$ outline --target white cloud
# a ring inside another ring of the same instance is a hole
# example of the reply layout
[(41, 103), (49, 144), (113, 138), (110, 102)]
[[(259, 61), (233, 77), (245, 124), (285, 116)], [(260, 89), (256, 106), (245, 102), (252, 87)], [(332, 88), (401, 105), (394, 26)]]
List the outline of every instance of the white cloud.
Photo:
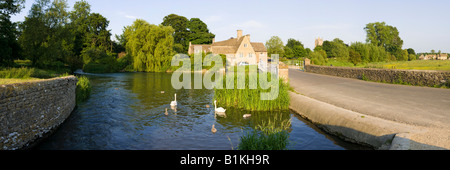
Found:
[(126, 18), (133, 19), (137, 19), (139, 17), (129, 15), (125, 15)]
[(123, 17), (130, 19), (134, 19), (133, 20), (140, 18), (139, 17), (127, 14), (128, 13), (123, 12), (119, 12), (118, 14)]

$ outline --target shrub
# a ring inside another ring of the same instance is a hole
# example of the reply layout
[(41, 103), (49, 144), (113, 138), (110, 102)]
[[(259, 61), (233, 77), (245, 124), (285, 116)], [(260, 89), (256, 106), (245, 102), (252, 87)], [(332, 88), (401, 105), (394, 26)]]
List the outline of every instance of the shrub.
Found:
[(82, 77), (78, 77), (78, 81), (76, 85), (76, 102), (77, 104), (81, 102), (85, 101), (89, 98), (91, 91), (91, 86), (90, 82), (88, 78), (84, 76), (80, 76)]
[(26, 79), (31, 78), (33, 74), (35, 71), (35, 69), (33, 68), (29, 69), (31, 68), (21, 67), (23, 68), (12, 68), (4, 69), (1, 71), (0, 72), (0, 78), (4, 78), (11, 79), (13, 78), (18, 79)]

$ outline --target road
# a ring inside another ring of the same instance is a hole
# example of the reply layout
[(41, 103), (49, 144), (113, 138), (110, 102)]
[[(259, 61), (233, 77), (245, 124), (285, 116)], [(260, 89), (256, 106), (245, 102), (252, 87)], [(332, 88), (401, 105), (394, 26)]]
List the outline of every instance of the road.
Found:
[(359, 80), (308, 73), (292, 69), (289, 70), (290, 85), (294, 88), (296, 92), (314, 99), (363, 114), (407, 124), (428, 127), (450, 129), (450, 89), (443, 89), (389, 84), (370, 82)]

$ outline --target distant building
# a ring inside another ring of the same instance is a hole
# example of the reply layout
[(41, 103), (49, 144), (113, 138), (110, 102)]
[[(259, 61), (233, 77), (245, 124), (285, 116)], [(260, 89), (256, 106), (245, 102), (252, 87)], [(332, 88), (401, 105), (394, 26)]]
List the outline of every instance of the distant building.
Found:
[(323, 42), (324, 42), (322, 38), (321, 39), (320, 37), (316, 39), (315, 42), (315, 47), (319, 46), (323, 46)]
[(248, 65), (256, 65), (262, 61), (267, 62), (267, 50), (264, 44), (260, 42), (250, 42), (250, 35), (243, 36), (243, 31), (238, 29), (236, 38), (231, 38), (227, 40), (223, 41), (215, 42), (215, 39), (213, 39), (213, 43), (209, 45), (197, 45), (189, 43), (189, 47), (188, 52), (189, 55), (196, 53), (204, 52), (205, 53), (222, 54), (226, 55), (227, 61), (230, 66), (241, 65), (243, 64)]
[(448, 54), (444, 53), (440, 53), (442, 54), (431, 54), (425, 55), (423, 54), (420, 56), (419, 57), (420, 60), (448, 60)]

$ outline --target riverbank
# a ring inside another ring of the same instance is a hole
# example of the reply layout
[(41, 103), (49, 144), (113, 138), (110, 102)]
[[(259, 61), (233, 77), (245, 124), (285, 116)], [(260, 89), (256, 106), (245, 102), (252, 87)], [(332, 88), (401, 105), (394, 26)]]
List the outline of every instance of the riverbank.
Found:
[(450, 149), (450, 142), (448, 138), (449, 131), (448, 130), (449, 122), (447, 109), (450, 105), (447, 100), (449, 91), (445, 89), (405, 86), (368, 82), (351, 79), (328, 76), (302, 72), (294, 70), (290, 70), (290, 77), (291, 85), (297, 93), (290, 92), (291, 102), (290, 108), (330, 133), (354, 142), (371, 146), (377, 149)]
[(40, 138), (62, 124), (74, 109), (76, 96), (75, 92), (76, 88), (77, 78), (73, 76), (49, 79), (36, 81), (2, 85), (0, 87), (0, 127), (2, 127), (0, 133), (0, 149), (7, 150), (13, 150), (27, 147), (30, 143)]

